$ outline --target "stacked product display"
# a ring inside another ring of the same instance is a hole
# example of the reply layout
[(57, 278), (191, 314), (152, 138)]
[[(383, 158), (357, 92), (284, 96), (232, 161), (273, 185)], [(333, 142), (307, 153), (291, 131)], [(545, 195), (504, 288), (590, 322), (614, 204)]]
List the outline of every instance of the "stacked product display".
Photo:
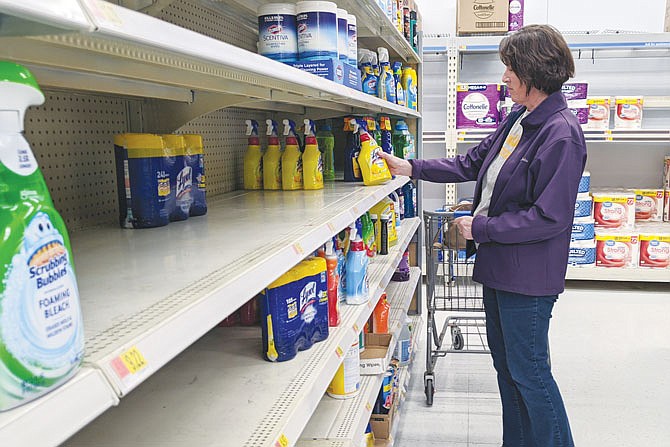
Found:
[(520, 29), (524, 24), (524, 0), (489, 0), (485, 1), (477, 0), (457, 0), (457, 19), (456, 23), (458, 35), (489, 35), (502, 34)]
[(570, 250), (569, 265), (577, 267), (644, 268), (670, 268), (670, 228), (663, 221), (666, 213), (664, 188), (640, 189), (603, 189), (590, 192), (590, 174), (586, 171), (582, 177), (576, 204)]

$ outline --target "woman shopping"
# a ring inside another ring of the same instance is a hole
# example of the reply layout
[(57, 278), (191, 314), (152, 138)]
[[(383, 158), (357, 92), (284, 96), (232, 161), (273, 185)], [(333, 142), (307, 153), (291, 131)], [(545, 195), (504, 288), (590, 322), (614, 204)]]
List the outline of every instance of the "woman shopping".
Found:
[(383, 153), (394, 175), (409, 175), (415, 179), (446, 183), (476, 181), (472, 216), (458, 218), (455, 223), (473, 250), (477, 251), (473, 279), (482, 284), (488, 342), (497, 376), (503, 411), (503, 447), (574, 447), (567, 414), (548, 360), (548, 332), (552, 309), (558, 296), (564, 289), (571, 229), (578, 186), (586, 161), (586, 146), (581, 128), (561, 92), (561, 85), (574, 75), (574, 59), (562, 35), (549, 25), (529, 25), (502, 39), (499, 49), (500, 59), (506, 67), (502, 77), (515, 104), (508, 117), (495, 132), (465, 154), (453, 158), (407, 161)]

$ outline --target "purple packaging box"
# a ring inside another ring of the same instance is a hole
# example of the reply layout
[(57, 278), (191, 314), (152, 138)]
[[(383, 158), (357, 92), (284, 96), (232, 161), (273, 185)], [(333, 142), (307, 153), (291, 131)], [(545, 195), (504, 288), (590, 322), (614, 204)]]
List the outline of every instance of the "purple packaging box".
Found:
[(569, 110), (578, 118), (579, 124), (583, 125), (587, 124), (588, 120), (589, 110), (588, 108), (570, 108)]
[(588, 83), (584, 82), (576, 82), (574, 83), (566, 83), (562, 85), (561, 91), (565, 97), (567, 101), (574, 100), (587, 100)]
[(471, 128), (496, 128), (499, 122), (500, 116), (499, 107), (501, 92), (501, 84), (469, 84), (459, 83), (457, 86), (457, 94), (456, 127), (460, 129)]
[(524, 0), (509, 0), (509, 10), (508, 31), (515, 31), (523, 27), (524, 23)]

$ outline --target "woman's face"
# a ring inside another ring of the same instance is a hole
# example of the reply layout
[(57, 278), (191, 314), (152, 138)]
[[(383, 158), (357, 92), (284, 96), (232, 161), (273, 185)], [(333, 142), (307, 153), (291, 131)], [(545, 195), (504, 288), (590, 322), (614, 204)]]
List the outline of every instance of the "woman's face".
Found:
[(511, 97), (514, 102), (521, 105), (526, 105), (526, 101), (528, 97), (527, 92), (526, 85), (520, 80), (510, 67), (506, 67), (506, 69), (502, 77), (502, 80), (507, 86)]

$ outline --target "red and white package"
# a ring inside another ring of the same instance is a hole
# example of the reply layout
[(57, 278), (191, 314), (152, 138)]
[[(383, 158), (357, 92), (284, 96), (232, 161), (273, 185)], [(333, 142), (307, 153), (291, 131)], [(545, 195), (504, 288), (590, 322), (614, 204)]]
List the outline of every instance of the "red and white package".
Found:
[(650, 221), (653, 222), (659, 222), (663, 220), (663, 210), (664, 206), (663, 202), (664, 198), (664, 191), (661, 189), (639, 189), (634, 191), (636, 196), (635, 209), (635, 218), (636, 222)]
[(664, 191), (664, 209), (663, 220), (666, 222), (670, 222), (670, 189), (668, 189)]
[(636, 267), (639, 259), (638, 252), (638, 235), (633, 233), (621, 232), (609, 232), (596, 234), (596, 267), (602, 267), (621, 268)]
[(670, 268), (670, 233), (662, 233), (641, 233), (639, 236), (639, 266), (649, 268)]
[(627, 228), (633, 229), (635, 222), (635, 204), (636, 196), (634, 192), (604, 192), (602, 193), (593, 193), (594, 219), (596, 227), (612, 229)]

